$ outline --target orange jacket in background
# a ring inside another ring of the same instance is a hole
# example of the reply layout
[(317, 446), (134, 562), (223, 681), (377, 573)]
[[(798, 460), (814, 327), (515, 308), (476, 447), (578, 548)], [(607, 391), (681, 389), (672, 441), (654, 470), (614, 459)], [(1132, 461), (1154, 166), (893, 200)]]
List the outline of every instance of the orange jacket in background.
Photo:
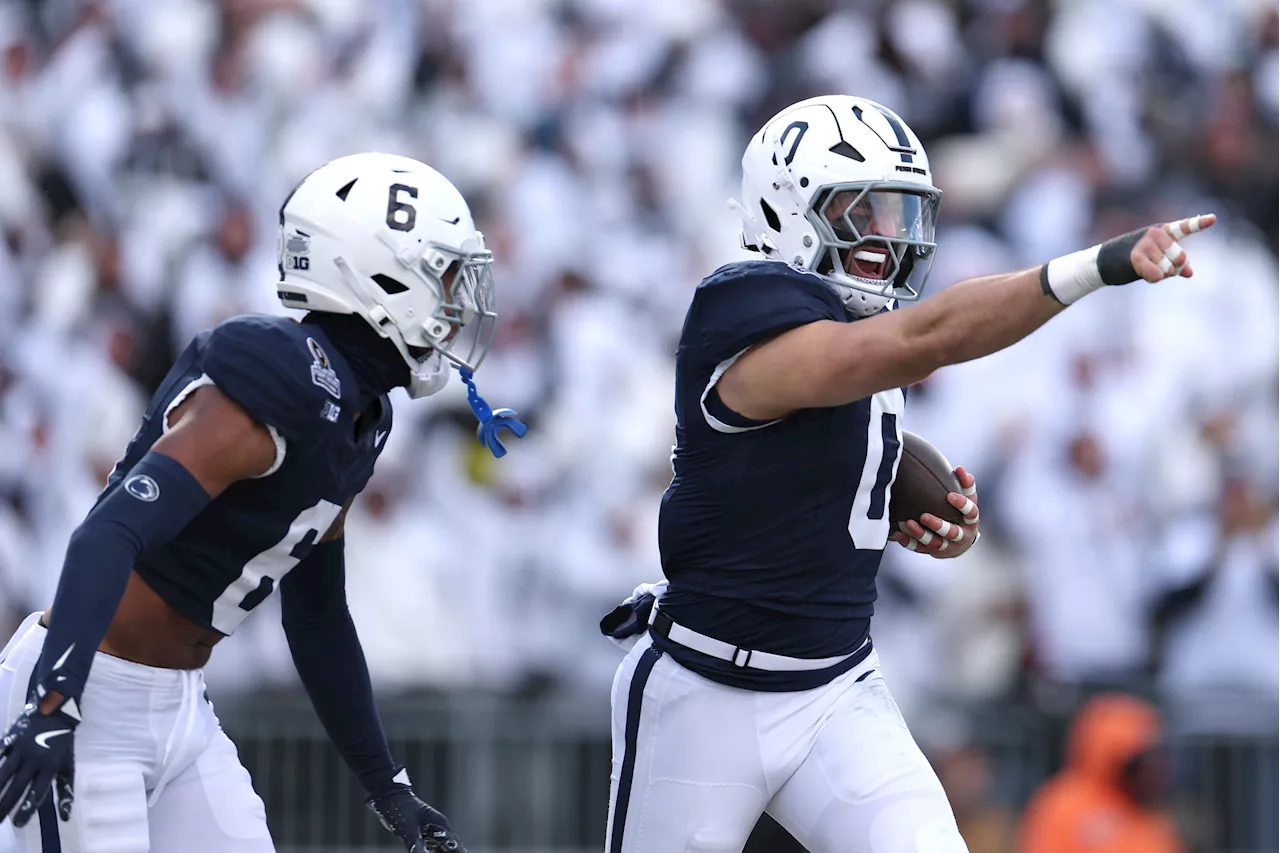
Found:
[(1160, 719), (1154, 708), (1139, 699), (1122, 695), (1100, 695), (1086, 704), (1073, 722), (1069, 740), (1067, 766), (1038, 790), (1027, 807), (1020, 829), (1019, 853), (1181, 853), (1182, 848), (1171, 822), (1153, 809), (1139, 804), (1120, 787), (1122, 769), (1128, 760), (1153, 746), (1160, 736)]

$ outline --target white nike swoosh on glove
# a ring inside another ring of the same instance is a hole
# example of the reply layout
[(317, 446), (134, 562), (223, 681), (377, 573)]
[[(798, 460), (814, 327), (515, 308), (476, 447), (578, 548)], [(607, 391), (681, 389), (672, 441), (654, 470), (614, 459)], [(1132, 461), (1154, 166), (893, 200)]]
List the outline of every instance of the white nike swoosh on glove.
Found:
[(50, 749), (48, 742), (51, 738), (71, 733), (71, 729), (64, 729), (62, 730), (55, 730), (39, 734), (34, 737), (36, 744), (43, 748)]

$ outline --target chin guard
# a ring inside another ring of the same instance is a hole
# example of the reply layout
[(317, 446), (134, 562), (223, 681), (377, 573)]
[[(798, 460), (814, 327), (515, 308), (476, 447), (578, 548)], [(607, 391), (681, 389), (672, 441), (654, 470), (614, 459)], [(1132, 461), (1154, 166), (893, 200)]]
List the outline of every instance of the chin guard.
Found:
[(519, 420), (516, 412), (508, 408), (494, 409), (479, 395), (470, 370), (459, 365), (458, 372), (467, 389), (467, 397), (470, 407), (480, 423), (477, 429), (477, 438), (480, 444), (488, 448), (496, 458), (500, 458), (508, 452), (499, 439), (499, 430), (508, 429), (518, 438), (523, 438), (527, 431), (527, 426)]

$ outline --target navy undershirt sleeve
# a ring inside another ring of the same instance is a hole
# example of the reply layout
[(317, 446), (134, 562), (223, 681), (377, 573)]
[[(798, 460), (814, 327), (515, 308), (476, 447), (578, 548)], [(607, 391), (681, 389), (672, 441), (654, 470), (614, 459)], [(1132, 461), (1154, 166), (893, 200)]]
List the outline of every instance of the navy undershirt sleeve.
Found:
[(330, 739), (371, 796), (382, 794), (394, 787), (393, 779), (403, 768), (393, 762), (375, 703), (365, 656), (347, 606), (345, 590), (344, 540), (340, 538), (318, 544), (281, 582), (282, 621), (297, 672)]
[(35, 672), (38, 692), (56, 691), (70, 698), (80, 697), (96, 652), (122, 598), (136, 557), (146, 548), (172, 540), (211, 501), (207, 492), (181, 464), (164, 454), (149, 452), (102, 498), (70, 538), (56, 594), (47, 637)]

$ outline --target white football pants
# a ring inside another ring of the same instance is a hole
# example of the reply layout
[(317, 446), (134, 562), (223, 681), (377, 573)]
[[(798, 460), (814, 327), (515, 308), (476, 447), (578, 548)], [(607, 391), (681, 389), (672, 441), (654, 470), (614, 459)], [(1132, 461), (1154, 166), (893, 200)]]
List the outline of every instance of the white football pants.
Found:
[(766, 693), (728, 687), (699, 676), (657, 651), (645, 634), (619, 667), (612, 690), (613, 769), (607, 853), (693, 853), (697, 851), (740, 852), (761, 814), (766, 811), (812, 853), (968, 853), (937, 776), (914, 741), (878, 669), (878, 656), (874, 651), (861, 664), (822, 687), (807, 691)]
[[(97, 653), (80, 704), (83, 720), (75, 732), (75, 799), (71, 819), (64, 824), (57, 818), (51, 798), (24, 828), (13, 830), (20, 853), (274, 853), (263, 805), (229, 738), (224, 734), (206, 696), (201, 672), (158, 669)], [(46, 633), (34, 614), (26, 620), (0, 656), (0, 730), (6, 729), (22, 710)]]

